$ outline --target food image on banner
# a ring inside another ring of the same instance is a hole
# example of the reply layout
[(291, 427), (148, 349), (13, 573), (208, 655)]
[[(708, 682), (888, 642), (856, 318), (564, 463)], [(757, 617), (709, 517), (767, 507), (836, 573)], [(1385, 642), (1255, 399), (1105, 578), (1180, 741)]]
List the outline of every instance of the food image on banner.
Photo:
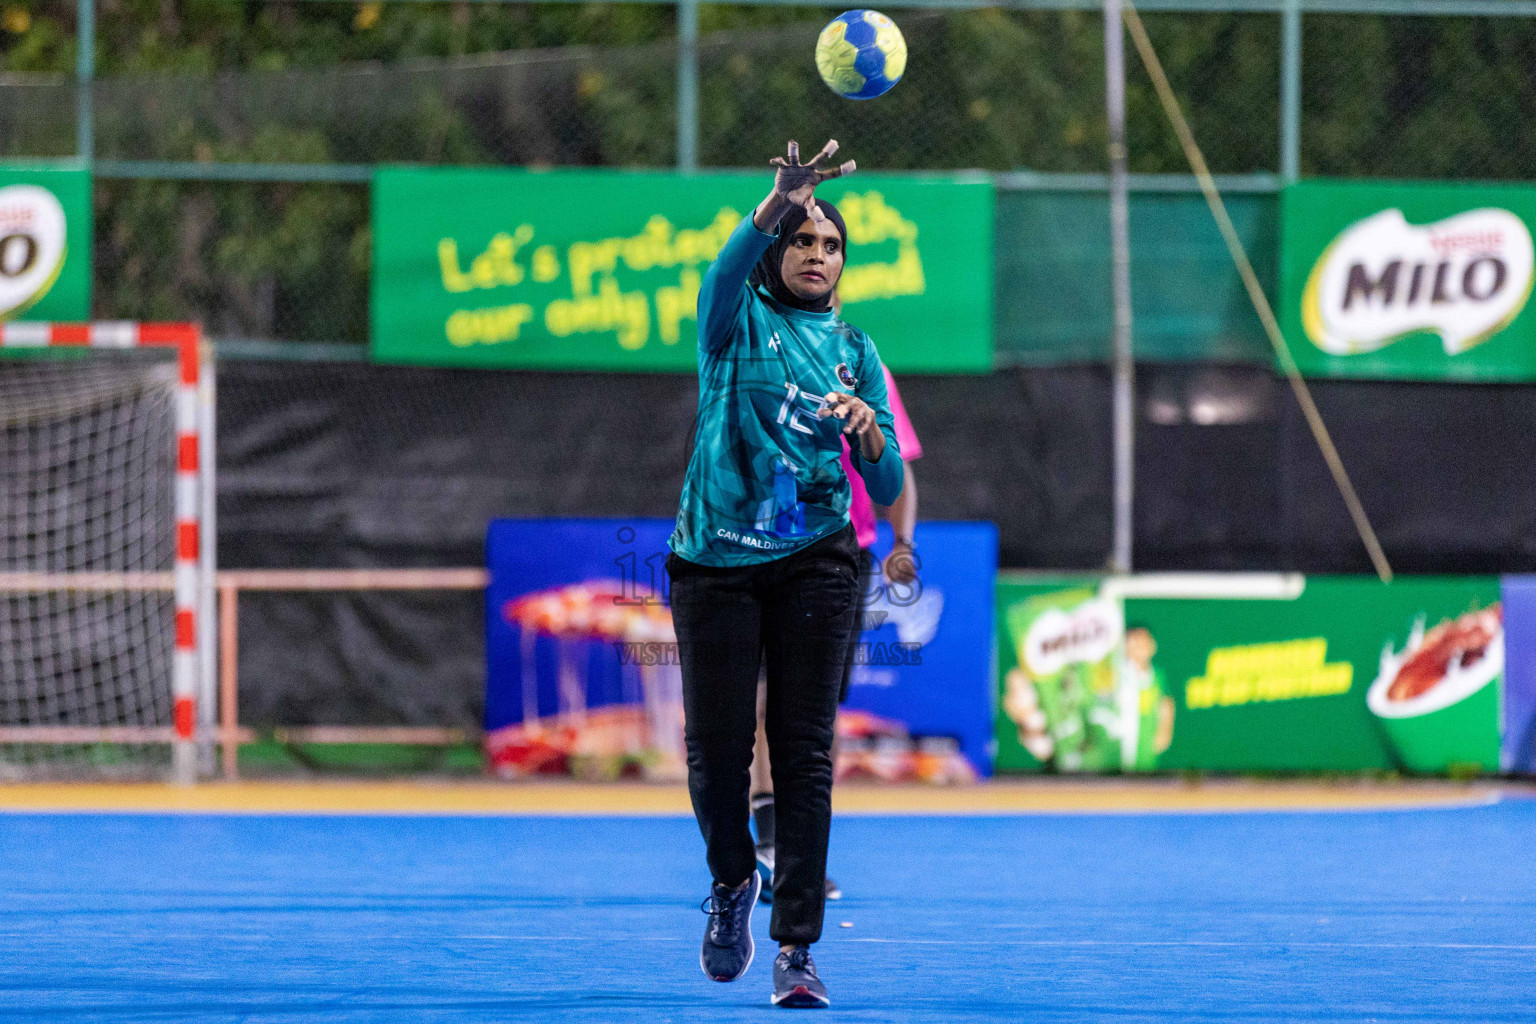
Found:
[(1296, 363), (1305, 373), (1433, 379), (1536, 380), (1536, 321), (1527, 309), (1536, 273), (1531, 227), (1536, 221), (1536, 186), (1307, 181), (1286, 187), (1282, 204), (1282, 305)]
[[(384, 168), (375, 173), (372, 203), (374, 257), (370, 350), (377, 361), (415, 364), (572, 369), (693, 371), (696, 363), (697, 299), (703, 276), (732, 231), (754, 209), (771, 183), (770, 174), (715, 173), (691, 175), (649, 171)], [(817, 193), (838, 204), (849, 230), (849, 259), (838, 287), (847, 317), (875, 339), (884, 361), (896, 371), (985, 372), (992, 366), (992, 185), (929, 177), (861, 175), (824, 184)], [(928, 239), (945, 239), (942, 260), (929, 255)]]
[[(486, 538), (491, 581), (486, 596), (486, 755), (494, 772), (501, 775), (568, 774), (598, 780), (632, 776), (676, 782), (686, 775), (682, 681), (664, 568), (672, 520), (494, 520)], [(991, 524), (922, 523), (915, 536), (922, 549), (922, 587), (897, 587), (876, 576), (847, 702), (839, 713), (837, 775), (889, 781), (964, 782), (989, 773), (991, 620), (988, 613), (995, 575), (996, 533)], [(889, 527), (883, 523), (877, 552), (890, 549)]]
[(1028, 593), (1011, 584), (999, 590), (999, 615), (1003, 618), (1013, 664), (1003, 670), (999, 725), (999, 766), (1019, 771), (1042, 767), (1065, 772), (1145, 771), (1154, 769), (1173, 737), (1175, 706), (1167, 691), (1165, 672), (1156, 664), (1157, 641), (1151, 629), (1141, 623), (1126, 624), (1120, 602), (1091, 587)]
[(1041, 763), (1055, 765), (1066, 771), (1105, 770), (1118, 765), (1105, 727), (1105, 715), (1114, 686), (1112, 657), (1121, 631), (1118, 609), (1099, 600), (1092, 591), (1069, 591), (1030, 598), (1009, 608), (1005, 620), (1007, 633), (1017, 652), (1019, 663), (1010, 674), (1002, 705), (1018, 729), (1019, 742)]
[(91, 235), (91, 177), (83, 170), (0, 168), (0, 319), (84, 320), (89, 318)]
[(497, 520), (488, 530), (487, 651), (486, 755), (493, 771), (500, 775), (573, 774), (594, 780), (636, 775), (662, 781), (685, 777), (681, 680), (670, 613), (665, 601), (666, 580), (654, 551), (665, 551), (670, 521), (540, 520)]
[(1367, 706), (1377, 717), (1401, 765), (1415, 772), (1437, 772), (1453, 765), (1472, 765), (1489, 772), (1498, 771), (1498, 733), (1486, 727), (1499, 719), (1499, 684), (1504, 672), (1504, 637), (1500, 604), (1487, 608), (1444, 619), (1426, 632), (1424, 618), (1417, 618), (1403, 647), (1395, 651), (1390, 643), (1383, 649), (1379, 671), (1367, 694)]
[[(644, 656), (647, 646), (675, 643), (670, 615), (650, 591), (627, 592), (623, 579), (589, 581), (529, 594), (505, 603), (502, 614), (517, 630), (525, 677), (538, 679), (541, 640), (553, 641), (553, 670), (558, 703), (554, 715), (540, 715), (537, 685), (525, 688), (522, 723), (500, 732), (490, 744), (492, 767), (507, 774), (535, 773), (569, 764), (586, 775), (621, 775), (628, 759), (648, 778), (680, 779), (686, 776), (680, 670), (674, 660)], [(620, 701), (589, 708), (593, 657), (605, 645), (613, 645), (619, 655)]]

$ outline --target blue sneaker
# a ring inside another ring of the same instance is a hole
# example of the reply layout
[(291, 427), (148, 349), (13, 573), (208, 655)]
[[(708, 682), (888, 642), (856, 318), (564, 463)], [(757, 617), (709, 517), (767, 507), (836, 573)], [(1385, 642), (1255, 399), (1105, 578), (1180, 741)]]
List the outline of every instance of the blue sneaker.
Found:
[(709, 916), (700, 956), (701, 967), (708, 978), (718, 982), (732, 982), (746, 972), (754, 957), (754, 945), (750, 929), (752, 912), (760, 895), (761, 879), (755, 870), (741, 889), (733, 890), (716, 882), (712, 887), (712, 895), (700, 906)]
[(796, 946), (788, 952), (780, 952), (774, 962), (774, 992), (771, 999), (773, 1005), (786, 1008), (827, 1008), (830, 1004), (826, 989), (818, 976), (808, 948), (803, 946)]

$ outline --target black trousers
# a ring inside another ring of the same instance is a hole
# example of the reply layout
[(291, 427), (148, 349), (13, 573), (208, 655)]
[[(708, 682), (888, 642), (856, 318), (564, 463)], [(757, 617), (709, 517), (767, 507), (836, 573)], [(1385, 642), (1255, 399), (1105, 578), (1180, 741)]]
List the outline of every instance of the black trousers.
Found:
[(690, 794), (714, 880), (729, 886), (739, 885), (756, 869), (756, 855), (749, 827), (750, 766), (753, 758), (759, 665), (766, 661), (767, 689), (766, 727), (776, 800), (776, 855), (771, 936), (778, 943), (810, 944), (821, 937), (832, 778), (831, 751), (836, 710), (857, 606), (858, 551), (852, 526), (787, 556), (757, 565), (730, 568), (706, 567), (670, 555), (671, 602), (682, 670)]

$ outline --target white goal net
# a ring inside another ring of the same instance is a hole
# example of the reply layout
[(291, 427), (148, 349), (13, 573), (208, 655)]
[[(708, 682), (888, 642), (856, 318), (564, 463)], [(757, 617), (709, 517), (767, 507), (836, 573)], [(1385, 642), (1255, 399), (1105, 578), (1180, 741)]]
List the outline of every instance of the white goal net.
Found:
[(197, 615), (204, 593), (200, 538), (201, 482), (198, 346), (195, 327), (120, 324), (67, 327), (8, 323), (0, 328), (0, 600), (0, 776), (16, 778), (117, 775), (154, 777), (172, 768), (183, 782), (193, 777), (200, 647), (209, 641)]

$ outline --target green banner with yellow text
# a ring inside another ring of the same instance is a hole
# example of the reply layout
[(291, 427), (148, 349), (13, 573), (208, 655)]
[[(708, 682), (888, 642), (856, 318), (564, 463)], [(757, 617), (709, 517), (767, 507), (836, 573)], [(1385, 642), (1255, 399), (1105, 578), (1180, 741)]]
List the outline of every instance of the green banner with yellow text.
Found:
[[(633, 171), (385, 168), (376, 172), (372, 199), (374, 251), (371, 350), (378, 361), (435, 365), (690, 372), (696, 364), (696, 303), (702, 276), (730, 233), (761, 199), (772, 181), (768, 174), (725, 173), (693, 175)], [(818, 192), (837, 203), (849, 228), (848, 263), (839, 286), (845, 319), (868, 332), (892, 369), (923, 372), (985, 372), (992, 362), (992, 187), (986, 183), (934, 178), (858, 175), (822, 185)]]

